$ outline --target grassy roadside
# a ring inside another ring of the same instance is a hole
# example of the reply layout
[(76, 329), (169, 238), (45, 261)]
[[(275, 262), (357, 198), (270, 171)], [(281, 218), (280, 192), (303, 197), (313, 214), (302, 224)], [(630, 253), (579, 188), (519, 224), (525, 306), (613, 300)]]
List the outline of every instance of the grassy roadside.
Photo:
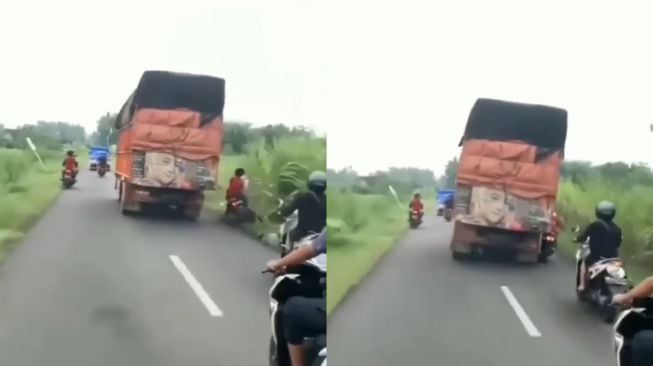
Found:
[(559, 210), (565, 220), (567, 231), (562, 234), (559, 243), (559, 251), (562, 256), (573, 259), (578, 245), (572, 242), (573, 236), (569, 230), (576, 225), (583, 226), (594, 220), (594, 209), (596, 204), (602, 200), (609, 200), (615, 203), (618, 213), (615, 221), (622, 228), (624, 239), (620, 252), (621, 256), (624, 260), (629, 277), (636, 283), (649, 276), (653, 275), (653, 187), (636, 185), (631, 187), (621, 187), (615, 185), (608, 180), (601, 180), (597, 179), (579, 186), (568, 181), (563, 182), (559, 187), (558, 202)]
[[(0, 149), (0, 208), (0, 261), (4, 260), (8, 254), (18, 243), (54, 202), (61, 191), (60, 182), (61, 169), (60, 164), (61, 153), (48, 151), (41, 153), (45, 165), (45, 169), (39, 164), (30, 152), (19, 150)], [(83, 165), (83, 158), (79, 165)]]
[[(250, 182), (247, 194), (250, 206), (258, 215), (265, 216), (274, 211), (278, 205), (277, 198), (287, 199), (288, 195), (296, 190), (305, 189), (308, 176), (312, 170), (326, 170), (326, 142), (325, 138), (287, 137), (276, 141), (273, 148), (261, 144), (249, 146), (247, 154), (239, 155), (224, 155), (219, 165), (218, 182), (219, 186), (217, 190), (207, 194), (205, 205), (206, 213), (213, 217), (221, 216), (225, 208), (225, 195), (229, 180), (233, 175), (236, 168), (241, 167), (245, 169)], [(250, 235), (258, 237), (259, 233), (265, 234), (276, 233), (279, 222), (265, 221), (242, 226), (243, 230)], [(266, 244), (273, 245), (277, 241), (266, 240)]]
[[(395, 246), (408, 230), (407, 211), (399, 207), (394, 199), (389, 195), (363, 195), (334, 191), (328, 193), (328, 207), (329, 253), (328, 265), (330, 269), (329, 274), (327, 305), (327, 315), (331, 314), (352, 289), (358, 285), (386, 253)], [(426, 210), (431, 212), (433, 198), (425, 198)]]

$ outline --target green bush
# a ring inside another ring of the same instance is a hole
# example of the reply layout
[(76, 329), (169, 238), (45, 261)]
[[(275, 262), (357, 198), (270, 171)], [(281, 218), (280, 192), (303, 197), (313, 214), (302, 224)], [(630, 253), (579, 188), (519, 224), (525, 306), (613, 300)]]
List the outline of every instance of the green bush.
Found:
[(329, 294), (327, 298), (327, 311), (329, 315), (337, 305), (346, 295), (350, 289), (357, 284), (382, 256), (385, 252), (391, 248), (407, 229), (407, 209), (400, 208), (392, 195), (369, 194), (363, 195), (337, 189), (330, 189), (328, 193), (328, 218), (327, 223), (329, 235), (328, 241), (329, 253), (329, 268), (334, 270), (329, 271)]
[[(275, 141), (274, 148), (262, 141), (248, 147), (246, 155), (237, 155), (225, 156), (220, 163), (220, 171), (219, 175), (220, 189), (209, 197), (207, 206), (214, 209), (223, 207), (225, 191), (228, 185), (228, 181), (237, 167), (244, 168), (249, 179), (248, 198), (253, 209), (261, 215), (271, 213), (278, 205), (277, 198), (286, 199), (292, 192), (306, 188), (306, 181), (311, 171), (318, 170), (326, 171), (326, 139), (322, 138), (300, 137), (286, 137)], [(270, 230), (271, 226), (260, 227), (260, 223), (255, 223), (256, 228), (259, 232)]]
[(594, 209), (596, 204), (602, 200), (609, 200), (615, 203), (618, 212), (615, 221), (622, 228), (624, 239), (621, 250), (621, 255), (632, 263), (653, 268), (653, 187), (647, 186), (633, 186), (626, 189), (622, 186), (603, 180), (596, 180), (589, 182), (585, 182), (582, 187), (568, 181), (561, 184), (558, 199), (559, 210), (565, 219), (568, 228), (577, 225), (584, 226), (594, 219)]
[(9, 245), (22, 237), (44, 212), (60, 191), (59, 179), (60, 171), (59, 152), (48, 152), (40, 153), (47, 167), (44, 169), (30, 151), (11, 149), (0, 149), (0, 208), (0, 260), (4, 258)]

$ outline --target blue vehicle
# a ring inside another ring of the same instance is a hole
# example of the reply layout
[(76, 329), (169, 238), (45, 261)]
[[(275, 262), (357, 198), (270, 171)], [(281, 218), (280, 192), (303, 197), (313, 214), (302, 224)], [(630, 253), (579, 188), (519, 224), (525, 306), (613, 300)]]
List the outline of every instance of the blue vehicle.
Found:
[(97, 162), (100, 157), (105, 156), (107, 159), (107, 170), (110, 170), (111, 166), (110, 161), (111, 151), (109, 147), (104, 147), (96, 146), (90, 148), (89, 170), (93, 171), (97, 170)]
[(444, 189), (442, 190), (437, 190), (437, 215), (439, 216), (443, 216), (446, 201), (454, 196), (456, 191), (455, 189)]

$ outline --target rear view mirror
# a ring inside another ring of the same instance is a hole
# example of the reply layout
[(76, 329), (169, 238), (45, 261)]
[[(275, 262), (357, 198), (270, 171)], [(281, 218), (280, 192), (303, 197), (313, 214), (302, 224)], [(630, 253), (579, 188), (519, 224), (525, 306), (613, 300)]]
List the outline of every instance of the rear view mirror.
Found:
[(578, 226), (576, 226), (572, 228), (572, 232), (575, 233), (581, 232), (580, 231), (580, 227)]

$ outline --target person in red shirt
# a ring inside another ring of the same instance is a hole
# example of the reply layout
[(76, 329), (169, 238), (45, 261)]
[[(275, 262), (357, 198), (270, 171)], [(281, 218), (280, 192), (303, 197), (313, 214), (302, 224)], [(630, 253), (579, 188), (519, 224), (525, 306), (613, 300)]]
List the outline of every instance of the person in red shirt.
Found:
[(229, 203), (234, 201), (239, 200), (243, 201), (243, 204), (246, 208), (248, 203), (245, 193), (246, 184), (243, 178), (245, 174), (245, 170), (242, 168), (236, 168), (234, 175), (230, 180), (226, 193), (226, 197), (227, 205), (225, 214), (229, 212), (230, 207)]
[(69, 170), (73, 172), (73, 178), (76, 178), (78, 171), (78, 164), (74, 151), (70, 150), (67, 153), (62, 165), (64, 169), (62, 172), (62, 178), (64, 177), (65, 173), (65, 171)]
[(415, 193), (413, 199), (410, 203), (409, 205), (409, 209), (419, 212), (419, 216), (420, 220), (422, 219), (424, 208), (423, 202), (422, 202), (420, 193)]

